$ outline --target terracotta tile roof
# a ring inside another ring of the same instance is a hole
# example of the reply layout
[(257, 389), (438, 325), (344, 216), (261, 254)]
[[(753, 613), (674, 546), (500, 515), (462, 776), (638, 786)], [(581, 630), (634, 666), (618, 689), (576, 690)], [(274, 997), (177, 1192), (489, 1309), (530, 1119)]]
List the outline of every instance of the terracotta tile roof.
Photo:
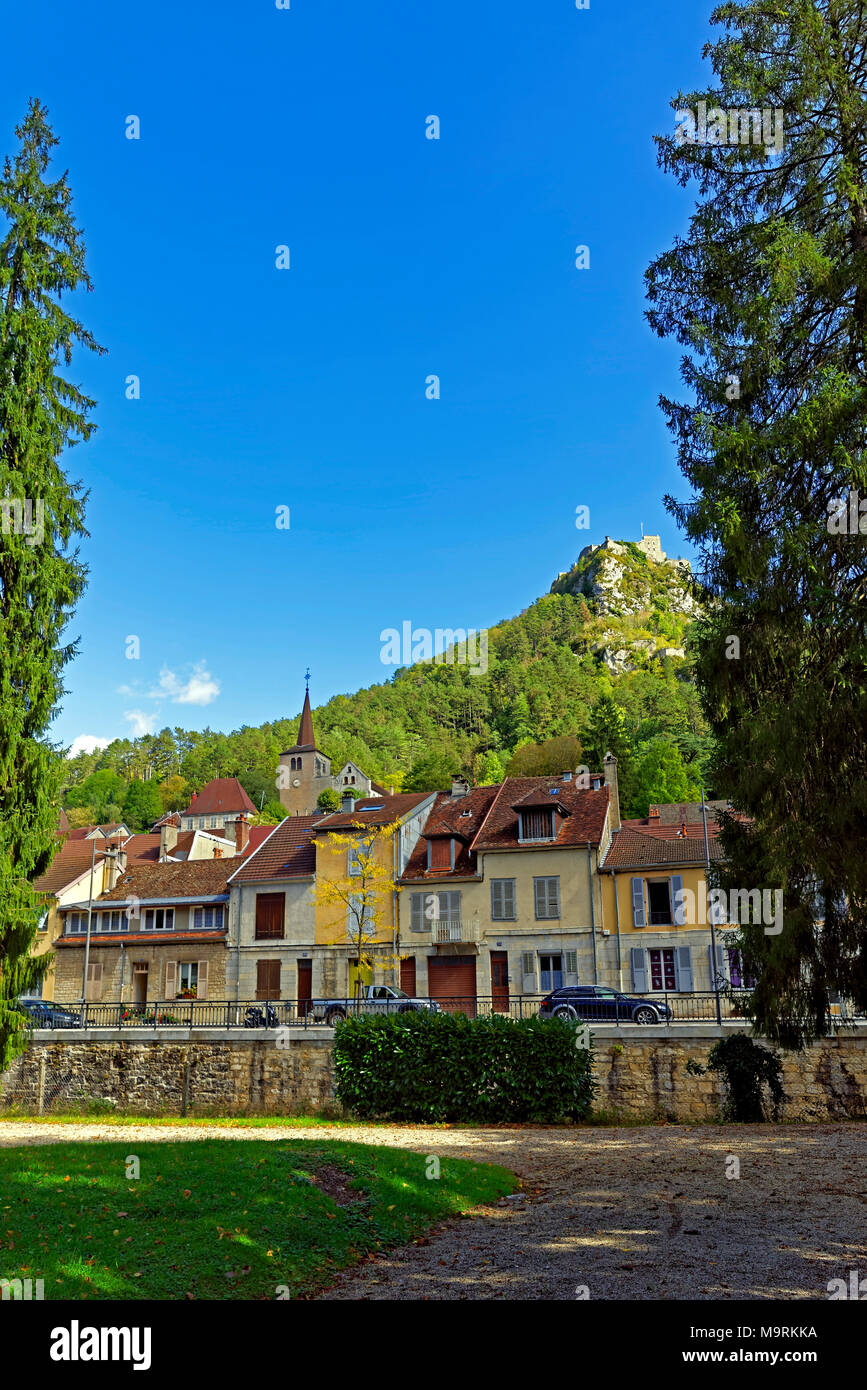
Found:
[[(134, 944), (171, 947), (179, 943), (196, 942), (208, 942), (224, 945), (227, 933), (224, 929), (198, 932), (170, 931), (161, 933), (152, 931), (141, 933), (118, 932), (98, 934), (92, 931), (90, 937), (91, 946), (118, 946)], [(85, 946), (86, 933), (60, 937), (53, 944), (54, 948)]]
[(70, 829), (68, 837), (70, 841), (84, 841), (90, 833), (97, 827), (93, 826), (86, 826), (84, 827), (74, 827)]
[(188, 861), (178, 863), (138, 864), (128, 865), (126, 871), (121, 873), (114, 889), (101, 895), (99, 902), (123, 901), (135, 896), (142, 902), (167, 898), (192, 898), (213, 896), (227, 892), (226, 884), (233, 868), (233, 860), (225, 858), (218, 860)]
[(405, 793), (374, 798), (362, 798), (356, 802), (353, 812), (336, 812), (320, 819), (317, 832), (343, 831), (349, 828), (355, 828), (360, 824), (384, 825), (408, 815), (434, 793), (423, 793)]
[[(275, 829), (276, 827), (272, 825), (260, 825), (250, 827), (248, 843), (241, 857), (245, 859), (249, 858), (255, 851), (259, 849)], [(316, 819), (316, 817), (311, 817), (311, 819)]]
[(238, 883), (311, 876), (315, 873), (315, 849), (312, 830), (322, 816), (289, 816), (276, 827), (256, 827), (252, 828), (269, 832), (253, 856), (246, 856), (239, 865), (237, 859), (231, 872), (231, 883)]
[[(436, 880), (478, 877), (476, 858), (469, 851), (469, 845), (484, 819), (499, 789), (495, 786), (474, 787), (463, 797), (455, 798), (448, 792), (439, 792), (424, 829), (401, 876), (401, 881)], [(454, 868), (427, 868), (427, 841), (450, 837), (458, 839)]]
[[(91, 852), (89, 848), (85, 853), (80, 843), (67, 842), (60, 849), (46, 872), (33, 882), (33, 889), (40, 893), (53, 894), (62, 890), (91, 868)], [(103, 853), (98, 850), (95, 861), (97, 866), (102, 865)], [(96, 884), (101, 882), (101, 871), (95, 875)]]
[[(689, 824), (694, 823), (701, 824), (702, 819), (701, 802), (689, 803), (651, 804), (648, 822), (659, 824), (675, 824), (679, 826), (684, 820)], [(705, 801), (709, 823), (716, 817), (712, 814), (717, 810), (727, 810), (731, 804), (725, 800)], [(655, 817), (652, 812), (658, 813)]]
[(238, 813), (242, 810), (255, 815), (256, 808), (236, 777), (214, 779), (205, 785), (181, 814), (181, 816)]
[(581, 789), (574, 780), (567, 781), (553, 777), (527, 777), (523, 778), (508, 778), (502, 783), (483, 823), (471, 846), (474, 851), (522, 848), (530, 848), (518, 842), (518, 813), (513, 807), (530, 793), (542, 791), (548, 798), (550, 788), (557, 786), (559, 799), (570, 814), (563, 819), (556, 840), (543, 842), (545, 848), (573, 847), (577, 845), (598, 844), (602, 837), (609, 804), (609, 792), (606, 785), (596, 790)]
[[(685, 837), (669, 834), (662, 835), (644, 825), (637, 827), (632, 822), (624, 822), (620, 830), (613, 833), (612, 841), (601, 868), (603, 872), (632, 868), (679, 866), (687, 864), (705, 864), (705, 851), (702, 826), (696, 827), (699, 833), (693, 834), (690, 826)], [(722, 858), (722, 849), (713, 827), (708, 823), (708, 844), (710, 857), (713, 862)], [(677, 830), (674, 825), (669, 830)]]
[(127, 856), (127, 863), (142, 862), (157, 862), (159, 857), (160, 834), (146, 833), (132, 835), (123, 845), (123, 849)]

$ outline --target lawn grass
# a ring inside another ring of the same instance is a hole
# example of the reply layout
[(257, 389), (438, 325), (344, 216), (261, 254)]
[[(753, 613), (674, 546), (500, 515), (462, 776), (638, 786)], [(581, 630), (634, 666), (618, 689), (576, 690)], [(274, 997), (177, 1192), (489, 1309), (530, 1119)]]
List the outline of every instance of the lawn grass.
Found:
[[(250, 1300), (302, 1297), (331, 1282), (335, 1273), (376, 1250), (410, 1241), (438, 1222), (515, 1190), (516, 1178), (504, 1168), (441, 1157), (439, 1177), (428, 1177), (434, 1165), (423, 1155), (397, 1149), (323, 1140), (249, 1141), (242, 1144), (215, 1139), (194, 1142), (147, 1142), (131, 1156), (129, 1143), (89, 1142), (0, 1149), (0, 1278), (44, 1279), (44, 1299)], [(134, 1155), (140, 1162), (140, 1178), (127, 1179), (127, 1161)]]

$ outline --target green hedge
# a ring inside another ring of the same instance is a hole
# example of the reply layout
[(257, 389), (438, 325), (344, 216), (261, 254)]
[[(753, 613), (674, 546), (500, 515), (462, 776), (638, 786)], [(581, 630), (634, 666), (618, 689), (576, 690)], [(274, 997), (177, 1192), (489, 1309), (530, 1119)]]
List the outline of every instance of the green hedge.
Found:
[(399, 1015), (352, 1018), (336, 1026), (334, 1050), (338, 1098), (346, 1109), (361, 1117), (413, 1121), (547, 1122), (584, 1116), (590, 1108), (595, 1086), (590, 1074), (591, 1052), (576, 1046), (576, 1025), (564, 1020), (533, 1017), (517, 1021), (501, 1015), (471, 1019), (464, 1016), (419, 1011)]

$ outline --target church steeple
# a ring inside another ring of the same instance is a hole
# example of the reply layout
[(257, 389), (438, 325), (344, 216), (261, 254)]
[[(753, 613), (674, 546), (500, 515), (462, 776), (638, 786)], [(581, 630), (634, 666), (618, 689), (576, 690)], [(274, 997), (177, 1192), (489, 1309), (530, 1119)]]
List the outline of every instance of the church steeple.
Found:
[(309, 695), (309, 686), (305, 693), (305, 698), (300, 723), (296, 747), (303, 748), (316, 748), (315, 739)]

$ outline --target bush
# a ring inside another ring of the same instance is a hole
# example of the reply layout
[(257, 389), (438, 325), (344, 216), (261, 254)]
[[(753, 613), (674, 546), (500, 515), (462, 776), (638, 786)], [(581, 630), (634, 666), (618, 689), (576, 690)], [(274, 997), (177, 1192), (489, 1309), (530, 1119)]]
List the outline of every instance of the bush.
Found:
[(353, 1018), (336, 1026), (334, 1054), (338, 1097), (344, 1107), (360, 1117), (408, 1121), (547, 1122), (584, 1116), (589, 1110), (595, 1088), (591, 1075), (591, 1050), (576, 1047), (576, 1026), (564, 1020), (532, 1018), (517, 1021), (501, 1015), (472, 1019), (459, 1015), (418, 1011), (399, 1015)]
[(728, 1092), (723, 1108), (723, 1119), (746, 1123), (761, 1123), (767, 1118), (763, 1090), (765, 1084), (770, 1094), (772, 1115), (775, 1119), (785, 1096), (781, 1080), (782, 1066), (778, 1055), (753, 1041), (747, 1034), (737, 1033), (724, 1038), (715, 1044), (708, 1055), (707, 1070), (722, 1073)]

